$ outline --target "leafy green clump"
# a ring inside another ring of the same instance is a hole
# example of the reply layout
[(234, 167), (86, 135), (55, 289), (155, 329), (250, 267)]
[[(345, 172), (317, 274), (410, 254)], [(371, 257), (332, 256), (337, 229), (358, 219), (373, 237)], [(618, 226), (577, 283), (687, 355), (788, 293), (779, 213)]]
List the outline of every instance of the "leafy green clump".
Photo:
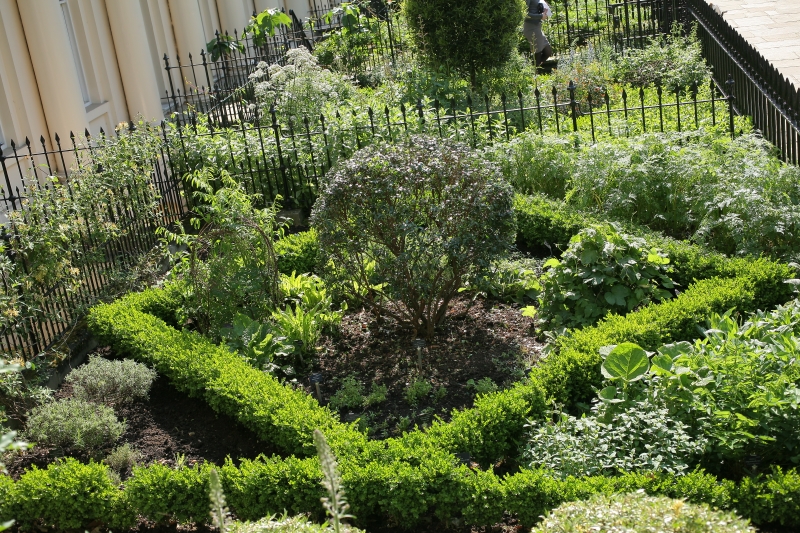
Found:
[(156, 372), (145, 365), (128, 359), (111, 361), (94, 355), (86, 365), (77, 368), (67, 375), (65, 381), (72, 386), (74, 398), (88, 402), (98, 403), (110, 406), (115, 406), (141, 399), (147, 399), (151, 385), (157, 376)]
[(342, 385), (338, 391), (331, 397), (329, 404), (330, 408), (338, 411), (339, 410), (350, 408), (359, 408), (364, 404), (363, 385), (359, 382), (355, 376), (348, 376), (342, 380)]
[(475, 0), (468, 2), (453, 2), (449, 0), (406, 0), (403, 4), (403, 9), (416, 45), (430, 64), (459, 72), (462, 76), (470, 78), (474, 87), (477, 73), (502, 66), (516, 49), (518, 40), (518, 29), (523, 20), (524, 4), (523, 0)]
[(312, 214), (312, 222), (317, 229), (324, 258), (335, 266), (335, 276), (346, 292), (364, 304), (411, 327), (420, 334), (431, 337), (436, 326), (444, 320), (448, 305), (460, 288), (508, 251), (514, 240), (514, 224), (511, 187), (502, 180), (497, 168), (458, 143), (424, 136), (411, 136), (407, 143), (397, 145), (383, 144), (364, 148), (327, 175)]
[(665, 41), (654, 40), (646, 47), (639, 49), (634, 48), (614, 63), (614, 77), (623, 83), (639, 87), (653, 85), (660, 85), (669, 91), (684, 90), (705, 83), (711, 76), (710, 69), (703, 59), (702, 46), (697, 35), (696, 26), (687, 36), (683, 36), (683, 28), (676, 22)]
[(616, 225), (597, 225), (583, 230), (572, 238), (569, 245), (560, 260), (553, 258), (545, 263), (546, 272), (542, 278), (542, 292), (540, 298), (540, 315), (545, 325), (552, 329), (592, 324), (609, 312), (626, 313), (640, 306), (670, 298), (674, 284), (669, 277), (669, 259), (660, 250), (647, 247), (644, 239), (621, 233)]
[(112, 409), (106, 406), (89, 403), (81, 400), (69, 398), (46, 404), (35, 408), (31, 411), (24, 434), (27, 439), (40, 444), (59, 447), (71, 450), (84, 450), (91, 451), (115, 443), (125, 431), (125, 423), (118, 421)]
[(643, 531), (652, 531), (660, 533), (754, 533), (755, 529), (749, 526), (748, 521), (737, 518), (733, 513), (713, 510), (706, 505), (697, 505), (665, 497), (648, 497), (643, 492), (623, 495), (595, 495), (585, 501), (565, 503), (549, 513), (540, 525), (533, 529), (533, 533), (577, 533), (587, 531), (601, 531), (605, 533), (623, 533)]

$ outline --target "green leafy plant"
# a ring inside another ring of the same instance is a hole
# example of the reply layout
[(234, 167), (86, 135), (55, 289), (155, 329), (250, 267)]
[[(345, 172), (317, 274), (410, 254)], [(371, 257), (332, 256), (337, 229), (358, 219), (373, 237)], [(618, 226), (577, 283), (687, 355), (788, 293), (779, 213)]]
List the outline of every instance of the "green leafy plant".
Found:
[(406, 0), (403, 4), (404, 13), (417, 48), (425, 59), (435, 67), (441, 66), (469, 78), (472, 86), (476, 88), (476, 78), (479, 72), (496, 68), (504, 64), (517, 48), (518, 30), (523, 20), (524, 4), (521, 0), (476, 0), (471, 2), (453, 3), (448, 0)]
[(670, 298), (674, 283), (669, 277), (669, 258), (658, 249), (648, 247), (643, 239), (622, 233), (616, 225), (589, 227), (571, 238), (569, 246), (560, 259), (551, 258), (544, 265), (547, 270), (541, 280), (543, 288), (540, 298), (539, 315), (548, 328), (554, 329), (594, 323), (608, 312), (626, 313), (642, 305)]
[(251, 18), (250, 22), (243, 32), (246, 35), (252, 35), (253, 39), (253, 43), (257, 46), (267, 46), (268, 41), (268, 37), (274, 37), (278, 28), (282, 26), (291, 26), (292, 22), (290, 17), (282, 11), (276, 8), (267, 9), (256, 15)]
[(666, 472), (679, 475), (686, 472), (694, 459), (703, 453), (706, 440), (692, 438), (685, 424), (670, 417), (667, 408), (658, 408), (650, 404), (633, 404), (606, 414), (604, 404), (599, 402), (594, 405), (591, 415), (578, 418), (557, 411), (555, 422), (527, 422), (531, 429), (522, 454), (525, 461), (531, 468), (545, 468), (563, 479), (568, 476), (609, 475), (632, 471)]
[(711, 76), (711, 70), (703, 58), (702, 45), (698, 37), (696, 25), (685, 35), (681, 25), (675, 22), (670, 33), (663, 42), (660, 38), (655, 38), (645, 47), (632, 49), (613, 63), (613, 75), (619, 81), (638, 87), (652, 85), (659, 85), (672, 92), (689, 89), (692, 85), (699, 86), (706, 82)]
[[(51, 401), (53, 397), (53, 391), (46, 384), (46, 375), (43, 367), (33, 362), (27, 362), (23, 365), (19, 364), (7, 364), (0, 359), (0, 423), (10, 420), (17, 422), (23, 422), (30, 410), (37, 406)], [(1, 371), (5, 368), (11, 368), (15, 370)]]
[(229, 349), (237, 352), (253, 366), (270, 373), (280, 370), (291, 373), (292, 357), (295, 351), (295, 347), (286, 337), (278, 335), (274, 327), (269, 324), (258, 322), (243, 314), (239, 314), (234, 319), (231, 328), (223, 328), (222, 335)]
[(263, 320), (269, 317), (278, 301), (278, 274), (273, 242), (276, 236), (276, 217), (277, 203), (262, 209), (254, 207), (254, 199), (225, 171), (205, 168), (187, 176), (195, 201), (195, 209), (189, 223), (195, 232), (189, 234), (181, 224), (175, 232), (162, 227), (159, 231), (167, 244), (184, 245), (188, 251), (172, 257), (176, 264), (175, 274), (186, 277), (191, 288), (191, 301), (196, 307), (193, 318), (201, 331), (220, 337), (221, 329), (232, 322), (234, 318), (243, 311), (256, 320)]
[(484, 377), (476, 382), (472, 379), (468, 380), (466, 384), (468, 388), (474, 389), (476, 394), (481, 395), (490, 393), (495, 392), (499, 389), (498, 385), (489, 377)]
[(317, 229), (323, 254), (335, 267), (334, 275), (347, 292), (363, 303), (414, 328), (430, 339), (436, 327), (444, 320), (449, 303), (464, 283), (489, 266), (490, 261), (507, 252), (513, 240), (514, 227), (510, 188), (501, 180), (496, 167), (485, 162), (462, 145), (423, 136), (413, 136), (403, 145), (380, 145), (364, 148), (327, 176), (312, 214), (312, 222)]
[(385, 385), (380, 385), (376, 383), (373, 383), (370, 393), (364, 397), (363, 403), (365, 407), (369, 407), (385, 402), (387, 398), (388, 392), (388, 387)]
[(584, 531), (644, 531), (656, 526), (659, 532), (668, 533), (754, 533), (756, 529), (749, 525), (749, 521), (738, 518), (735, 514), (712, 509), (706, 505), (699, 505), (665, 497), (648, 496), (642, 491), (630, 494), (612, 495), (597, 494), (584, 501), (566, 503), (547, 513), (541, 524), (533, 529), (533, 533), (576, 533)]
[(235, 52), (244, 53), (245, 51), (245, 45), (234, 37), (226, 33), (222, 34), (217, 33), (216, 37), (206, 44), (206, 51), (211, 54), (211, 60), (215, 62), (222, 58), (227, 59)]
[(321, 500), (328, 516), (331, 518), (332, 528), (335, 533), (343, 533), (347, 528), (343, 521), (354, 516), (347, 514), (349, 506), (345, 498), (345, 493), (337, 466), (336, 459), (327, 443), (324, 434), (316, 429), (313, 434), (323, 475), (322, 483), (327, 493), (327, 497), (323, 497)]
[(325, 325), (325, 314), (318, 305), (308, 310), (304, 310), (300, 305), (294, 307), (288, 306), (284, 309), (273, 311), (272, 318), (281, 334), (290, 342), (299, 347), (299, 353), (309, 354), (314, 353), (315, 347)]
[(410, 406), (415, 407), (419, 405), (423, 401), (430, 396), (433, 391), (433, 386), (429, 381), (421, 379), (414, 379), (407, 387), (405, 393), (405, 399)]
[(355, 376), (348, 376), (342, 380), (342, 385), (331, 398), (329, 404), (330, 408), (339, 411), (346, 409), (360, 408), (365, 404), (365, 400), (363, 386)]
[(122, 475), (130, 471), (134, 466), (138, 464), (143, 455), (137, 450), (131, 447), (129, 442), (117, 447), (109, 453), (103, 461), (106, 464), (115, 472)]
[(469, 288), (474, 290), (483, 295), (506, 302), (512, 302), (520, 304), (536, 301), (541, 289), (538, 273), (541, 265), (540, 260), (518, 259), (516, 260), (503, 260), (493, 264), (488, 271), (480, 276)]
[(91, 356), (88, 363), (73, 370), (66, 376), (65, 381), (72, 386), (74, 398), (84, 401), (103, 404), (112, 407), (138, 400), (144, 400), (148, 398), (150, 388), (157, 375), (155, 371), (140, 363), (130, 360), (110, 360), (97, 356)]
[(112, 409), (106, 406), (69, 398), (50, 403), (34, 408), (30, 413), (24, 435), (30, 440), (40, 444), (59, 447), (70, 450), (83, 450), (91, 452), (115, 442), (121, 437), (125, 430), (125, 423), (118, 421)]

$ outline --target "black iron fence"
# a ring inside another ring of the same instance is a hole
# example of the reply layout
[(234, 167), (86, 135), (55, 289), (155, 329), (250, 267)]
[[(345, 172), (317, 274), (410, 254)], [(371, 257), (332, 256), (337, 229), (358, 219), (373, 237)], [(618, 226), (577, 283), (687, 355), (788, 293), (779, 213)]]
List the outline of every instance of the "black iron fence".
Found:
[(755, 127), (762, 132), (763, 136), (777, 147), (785, 161), (797, 164), (800, 157), (800, 122), (797, 117), (800, 110), (800, 89), (795, 87), (768, 61), (703, 0), (683, 0), (688, 21), (698, 23), (699, 35), (703, 44), (705, 58), (712, 67), (719, 82), (727, 79), (731, 86), (731, 93), (735, 100), (735, 106), (738, 113), (751, 116)]

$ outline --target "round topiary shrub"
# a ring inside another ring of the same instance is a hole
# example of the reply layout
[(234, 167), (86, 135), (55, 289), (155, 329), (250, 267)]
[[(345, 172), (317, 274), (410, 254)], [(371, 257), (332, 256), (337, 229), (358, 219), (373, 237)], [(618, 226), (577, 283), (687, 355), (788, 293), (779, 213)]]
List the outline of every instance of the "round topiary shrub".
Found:
[(36, 443), (72, 450), (93, 451), (117, 441), (125, 431), (125, 423), (118, 421), (112, 409), (106, 406), (90, 403), (78, 399), (70, 398), (42, 405), (33, 409), (30, 413), (24, 435), (27, 439)]
[(493, 259), (506, 253), (514, 242), (513, 192), (495, 165), (484, 160), (465, 145), (423, 136), (413, 136), (404, 144), (383, 144), (364, 148), (327, 175), (310, 219), (318, 232), (323, 264), (333, 263), (336, 277), (346, 292), (365, 304), (429, 337), (443, 320), (449, 303), (466, 281), (485, 270)]
[(519, 38), (519, 30), (526, 8), (523, 0), (406, 0), (403, 4), (404, 12), (415, 42), (427, 61), (435, 67), (443, 66), (469, 77), (474, 88), (476, 84), (476, 74), (481, 71), (499, 67), (506, 63), (516, 49)]
[(150, 388), (157, 375), (155, 370), (149, 369), (146, 365), (130, 360), (109, 360), (95, 356), (90, 358), (89, 363), (75, 369), (67, 375), (65, 381), (73, 387), (73, 397), (80, 400), (112, 406), (119, 405), (148, 397)]
[(756, 532), (747, 521), (736, 517), (733, 513), (713, 510), (705, 505), (697, 505), (665, 497), (650, 497), (641, 492), (630, 494), (596, 495), (585, 501), (565, 503), (550, 512), (532, 533), (580, 533), (592, 531), (620, 533), (656, 532), (661, 533), (725, 533)]

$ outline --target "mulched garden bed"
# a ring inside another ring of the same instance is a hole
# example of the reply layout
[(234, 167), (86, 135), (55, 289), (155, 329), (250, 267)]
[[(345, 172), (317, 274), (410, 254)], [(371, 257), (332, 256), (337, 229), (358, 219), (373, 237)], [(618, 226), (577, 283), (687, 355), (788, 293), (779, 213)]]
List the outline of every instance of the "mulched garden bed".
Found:
[[(218, 414), (201, 398), (193, 398), (175, 389), (164, 377), (160, 376), (154, 381), (148, 401), (140, 401), (115, 409), (118, 418), (126, 420), (126, 431), (114, 446), (100, 450), (95, 455), (95, 459), (103, 459), (114, 447), (127, 443), (141, 454), (140, 463), (144, 465), (157, 463), (174, 466), (178, 457), (182, 455), (186, 465), (207, 461), (221, 466), (229, 455), (236, 463), (241, 458), (252, 459), (263, 453), (269, 457), (275, 451), (268, 445), (260, 441), (254, 433), (242, 427), (229, 417)], [(6, 466), (10, 475), (16, 479), (32, 465), (42, 468), (65, 454), (59, 449), (38, 445), (32, 449), (7, 457)], [(64, 383), (55, 394), (57, 399), (71, 396), (71, 386)], [(89, 454), (69, 454), (83, 461), (89, 461)]]
[[(499, 387), (506, 387), (525, 378), (529, 369), (539, 359), (544, 343), (532, 334), (532, 319), (521, 316), (520, 306), (480, 298), (475, 300), (463, 296), (451, 304), (446, 321), (422, 350), (422, 364), (420, 370), (412, 331), (397, 324), (393, 319), (387, 318), (378, 321), (372, 312), (364, 310), (344, 316), (338, 335), (323, 337), (313, 372), (321, 372), (324, 380), (320, 387), (324, 405), (336, 393), (345, 377), (354, 374), (364, 386), (365, 393), (369, 393), (372, 383), (388, 386), (388, 400), (365, 411), (357, 409), (341, 413), (343, 420), (352, 420), (358, 417), (371, 428), (370, 434), (375, 438), (385, 438), (399, 433), (397, 425), (402, 417), (408, 417), (412, 424), (425, 425), (436, 415), (447, 421), (453, 409), (471, 407), (475, 397), (475, 388), (467, 385), (470, 380), (477, 382), (486, 377), (491, 378)], [(439, 402), (430, 397), (415, 408), (406, 401), (405, 390), (415, 378), (429, 380), (435, 388), (445, 387), (446, 394)], [(307, 393), (317, 395), (307, 373), (301, 379)]]

